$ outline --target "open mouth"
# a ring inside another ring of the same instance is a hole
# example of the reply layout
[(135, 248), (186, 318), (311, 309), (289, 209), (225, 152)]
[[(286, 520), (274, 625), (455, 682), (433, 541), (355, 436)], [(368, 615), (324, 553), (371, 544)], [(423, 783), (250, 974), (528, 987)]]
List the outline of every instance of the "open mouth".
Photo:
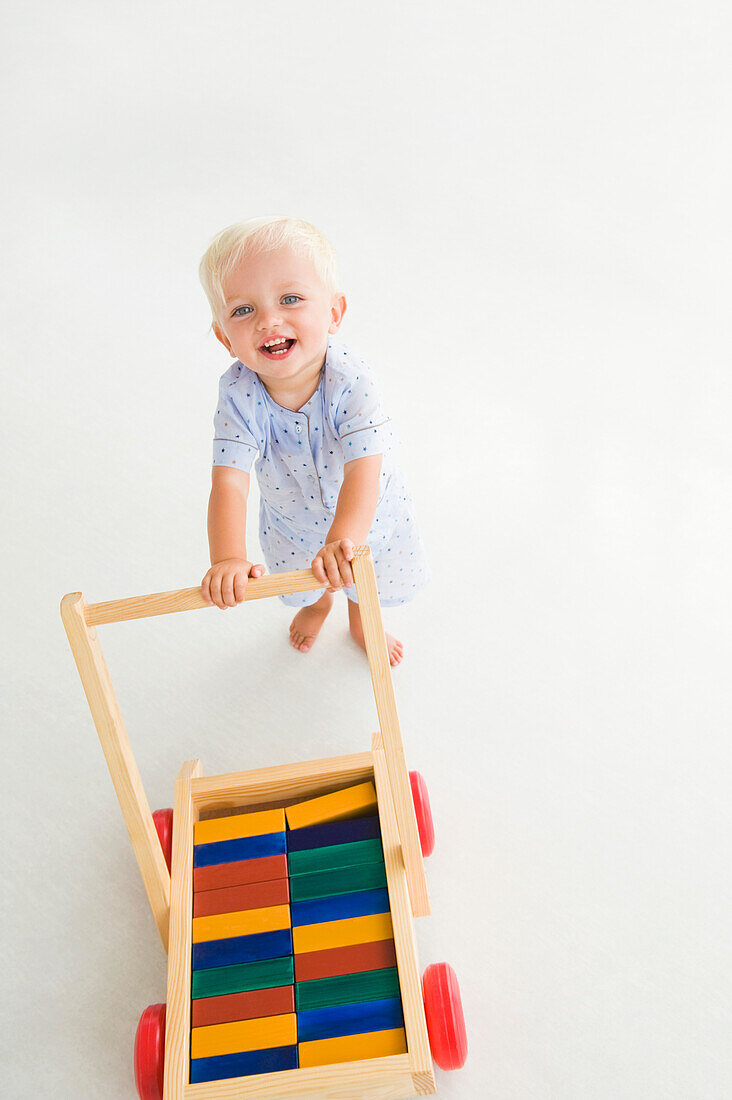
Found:
[(266, 357), (272, 359), (283, 359), (287, 357), (295, 344), (296, 340), (292, 338), (275, 338), (277, 339), (266, 341), (259, 349), (260, 353)]

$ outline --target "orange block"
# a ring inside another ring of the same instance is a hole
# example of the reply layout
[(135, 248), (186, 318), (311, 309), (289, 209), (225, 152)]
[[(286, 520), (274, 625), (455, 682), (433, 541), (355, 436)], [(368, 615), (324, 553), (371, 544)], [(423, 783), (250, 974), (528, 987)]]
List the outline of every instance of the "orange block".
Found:
[(194, 845), (244, 838), (285, 831), (285, 823), (283, 810), (279, 808), (270, 810), (230, 815), (223, 817), (196, 821), (194, 825)]
[(364, 783), (311, 799), (285, 808), (287, 820), (290, 829), (296, 829), (315, 824), (340, 820), (361, 815), (377, 808), (377, 801), (374, 783), (369, 781)]
[(288, 904), (258, 909), (254, 909), (210, 916), (193, 918), (191, 943), (198, 943), (285, 929), (291, 927), (290, 908)]
[(384, 940), (393, 939), (393, 927), (390, 913), (384, 913), (297, 927), (293, 928), (293, 949), (295, 954), (325, 950), (333, 948)]
[(293, 1046), (297, 1041), (297, 1016), (293, 1013), (285, 1015), (192, 1028), (191, 1033), (191, 1059), (204, 1058), (282, 1046)]
[(299, 1043), (299, 1066), (303, 1068), (349, 1061), (357, 1061), (407, 1053), (406, 1035), (404, 1028)]

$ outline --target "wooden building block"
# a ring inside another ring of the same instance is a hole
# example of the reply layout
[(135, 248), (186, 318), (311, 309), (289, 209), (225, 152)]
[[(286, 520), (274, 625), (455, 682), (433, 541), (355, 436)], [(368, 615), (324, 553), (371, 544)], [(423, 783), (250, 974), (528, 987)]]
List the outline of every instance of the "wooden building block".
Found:
[(370, 839), (346, 844), (288, 853), (288, 864), (290, 877), (326, 870), (334, 870), (371, 863), (384, 863), (381, 839)]
[(289, 831), (287, 835), (287, 843), (288, 851), (299, 851), (313, 848), (329, 846), (380, 837), (380, 828), (378, 815), (324, 823)]
[(191, 1024), (192, 1028), (244, 1020), (287, 1014), (295, 1011), (294, 986), (282, 986), (248, 992), (195, 999), (192, 1003)]
[(204, 998), (294, 984), (294, 968), (292, 955), (285, 956), (236, 965), (192, 971), (192, 998)]
[(404, 1024), (401, 1000), (399, 997), (377, 1001), (372, 1001), (349, 1005), (342, 1005), (297, 1013), (298, 1040), (301, 1042), (401, 1028)]
[(256, 1051), (242, 1052), (230, 1055), (194, 1060), (190, 1062), (190, 1083), (195, 1084), (243, 1076), (263, 1074), (283, 1070), (298, 1068), (298, 1046), (290, 1046)]
[(367, 943), (298, 954), (294, 959), (296, 981), (307, 981), (339, 975), (357, 973), (372, 969), (390, 968), (397, 966), (395, 946), (393, 939), (386, 939)]
[(385, 1000), (400, 997), (400, 988), (397, 968), (372, 970), (354, 974), (343, 975), (296, 984), (296, 1008), (297, 1012), (377, 1000)]
[(194, 893), (283, 878), (288, 879), (287, 856), (283, 854), (261, 858), (224, 863), (193, 869), (193, 885)]
[(286, 852), (285, 832), (280, 832), (258, 836), (235, 839), (194, 846), (194, 868), (238, 861), (255, 859), (282, 854)]
[(314, 798), (285, 808), (289, 829), (296, 829), (320, 823), (334, 821), (375, 811), (377, 807), (377, 799), (373, 782), (369, 781), (361, 784)]
[(320, 871), (297, 875), (290, 880), (291, 898), (292, 902), (300, 902), (330, 897), (336, 895), (383, 888), (387, 885), (385, 865), (382, 861), (332, 870)]
[(384, 1031), (299, 1043), (299, 1067), (304, 1068), (350, 1061), (358, 1061), (407, 1053), (406, 1037), (404, 1027)]
[(279, 808), (260, 812), (236, 814), (224, 817), (196, 821), (194, 825), (194, 845), (209, 843), (280, 832), (284, 832), (286, 827), (283, 809)]
[(290, 905), (280, 905), (259, 909), (254, 909), (197, 917), (193, 919), (191, 940), (193, 944), (239, 936), (250, 936), (258, 933), (269, 932), (291, 927)]
[(388, 890), (378, 889), (343, 894), (325, 898), (301, 902), (293, 905), (291, 923), (293, 927), (325, 923), (349, 918), (389, 912)]
[(279, 878), (264, 882), (259, 882), (216, 890), (205, 890), (193, 895), (193, 918), (247, 910), (259, 909), (289, 904), (289, 880), (285, 878)]
[(191, 1036), (191, 1058), (213, 1057), (246, 1051), (293, 1045), (297, 1043), (297, 1031), (296, 1014), (282, 1015), (192, 1028)]
[(289, 927), (284, 929), (270, 932), (222, 939), (194, 944), (192, 950), (192, 967), (193, 971), (231, 966), (249, 962), (269, 960), (292, 954), (292, 932)]
[(292, 930), (293, 943), (295, 955), (301, 952), (316, 951), (373, 941), (393, 938), (393, 931), (390, 913), (383, 913), (344, 920), (300, 927)]

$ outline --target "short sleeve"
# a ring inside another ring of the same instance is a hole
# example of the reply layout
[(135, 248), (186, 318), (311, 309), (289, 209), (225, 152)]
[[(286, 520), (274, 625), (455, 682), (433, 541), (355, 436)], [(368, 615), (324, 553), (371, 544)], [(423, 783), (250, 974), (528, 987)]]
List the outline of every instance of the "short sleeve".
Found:
[(239, 408), (228, 373), (220, 381), (219, 399), (214, 419), (213, 465), (234, 467), (249, 473), (259, 446), (257, 440), (248, 424), (246, 414)]
[(372, 374), (364, 365), (347, 383), (338, 403), (335, 419), (336, 428), (343, 447), (344, 462), (367, 456), (385, 453), (399, 442), (394, 432), (391, 420), (384, 408)]

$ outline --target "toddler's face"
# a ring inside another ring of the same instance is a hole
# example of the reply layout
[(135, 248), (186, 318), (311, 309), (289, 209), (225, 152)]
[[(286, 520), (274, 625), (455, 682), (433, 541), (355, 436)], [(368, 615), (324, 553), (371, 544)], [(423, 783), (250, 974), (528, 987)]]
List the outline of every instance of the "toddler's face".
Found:
[(215, 334), (231, 354), (267, 382), (308, 376), (322, 366), (330, 334), (338, 329), (347, 304), (343, 295), (328, 295), (311, 259), (284, 248), (248, 258), (232, 272), (224, 284), (225, 303), (220, 321), (213, 326)]

